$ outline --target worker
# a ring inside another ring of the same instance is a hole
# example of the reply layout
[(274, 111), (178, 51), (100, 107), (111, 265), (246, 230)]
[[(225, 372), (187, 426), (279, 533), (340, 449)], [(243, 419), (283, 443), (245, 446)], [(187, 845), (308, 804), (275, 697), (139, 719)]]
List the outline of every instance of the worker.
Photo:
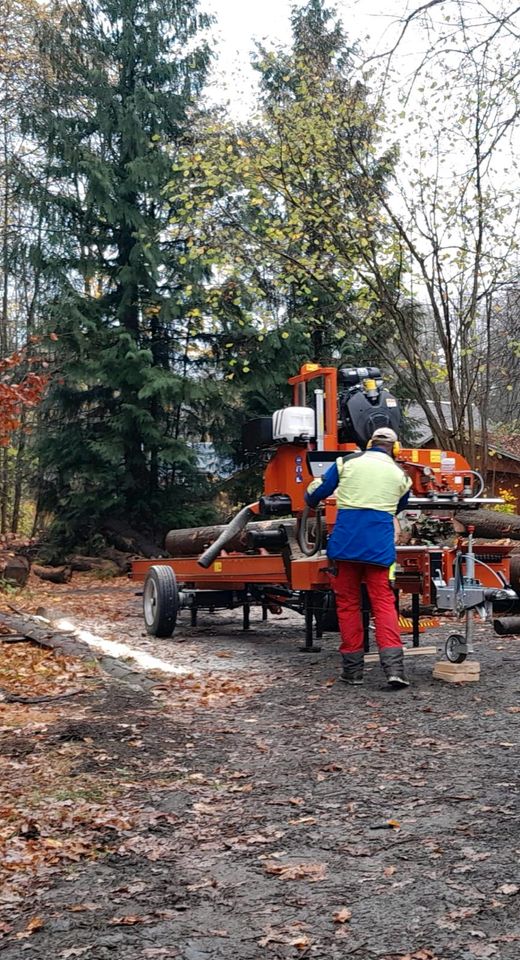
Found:
[(365, 584), (375, 624), (375, 633), (381, 664), (389, 686), (394, 689), (407, 687), (410, 683), (405, 679), (403, 650), (394, 595), (389, 577), (396, 558), (394, 530), (394, 516), (406, 507), (412, 482), (395, 461), (399, 448), (397, 434), (391, 428), (381, 427), (374, 432), (365, 452), (337, 459), (320, 480), (312, 481), (305, 495), (306, 504), (313, 508), (336, 491), (337, 519), (328, 541), (327, 555), (334, 564), (335, 573), (331, 575), (341, 638), (340, 650), (343, 666), (341, 679), (350, 685), (360, 685), (363, 681), (364, 653), (364, 636), (360, 587)]

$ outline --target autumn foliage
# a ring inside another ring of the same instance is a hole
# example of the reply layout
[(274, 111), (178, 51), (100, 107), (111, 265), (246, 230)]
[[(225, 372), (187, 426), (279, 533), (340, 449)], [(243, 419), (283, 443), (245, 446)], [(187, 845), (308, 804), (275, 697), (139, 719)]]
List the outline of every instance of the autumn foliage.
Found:
[(26, 368), (28, 362), (24, 352), (20, 351), (0, 361), (0, 446), (6, 446), (9, 442), (11, 435), (20, 425), (21, 412), (26, 408), (35, 406), (41, 399), (48, 380), (47, 376), (31, 371), (22, 373), (22, 366)]

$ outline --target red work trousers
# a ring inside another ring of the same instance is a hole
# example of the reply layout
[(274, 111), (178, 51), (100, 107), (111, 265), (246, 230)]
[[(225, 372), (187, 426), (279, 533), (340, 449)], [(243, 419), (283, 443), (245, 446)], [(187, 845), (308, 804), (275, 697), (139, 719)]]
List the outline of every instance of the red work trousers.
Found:
[(341, 637), (340, 653), (355, 653), (363, 649), (363, 629), (361, 599), (361, 584), (366, 586), (375, 623), (376, 642), (379, 649), (402, 646), (394, 594), (389, 581), (388, 568), (366, 563), (339, 560), (337, 564), (337, 576), (330, 578), (335, 595), (338, 620)]

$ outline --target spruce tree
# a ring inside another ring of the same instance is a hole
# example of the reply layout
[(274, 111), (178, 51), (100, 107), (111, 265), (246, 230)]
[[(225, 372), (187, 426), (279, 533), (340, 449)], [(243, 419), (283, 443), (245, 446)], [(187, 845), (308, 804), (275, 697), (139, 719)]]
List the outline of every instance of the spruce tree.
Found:
[(44, 209), (49, 245), (45, 268), (55, 291), (47, 306), (49, 327), (57, 334), (56, 374), (39, 440), (41, 468), (41, 506), (55, 514), (54, 534), (69, 545), (90, 539), (106, 517), (125, 517), (131, 524), (157, 530), (162, 526), (197, 518), (183, 515), (191, 501), (202, 499), (187, 439), (186, 412), (204, 390), (203, 377), (191, 376), (190, 365), (201, 361), (190, 347), (197, 328), (199, 287), (204, 269), (191, 252), (189, 230), (177, 227), (175, 207), (164, 193), (180, 145), (189, 142), (191, 125), (211, 57), (203, 35), (209, 19), (199, 12), (197, 0), (82, 0), (73, 7), (65, 6), (40, 36), (48, 66), (47, 83), (36, 110), (25, 121), (46, 157), (48, 186), (33, 185), (32, 196)]

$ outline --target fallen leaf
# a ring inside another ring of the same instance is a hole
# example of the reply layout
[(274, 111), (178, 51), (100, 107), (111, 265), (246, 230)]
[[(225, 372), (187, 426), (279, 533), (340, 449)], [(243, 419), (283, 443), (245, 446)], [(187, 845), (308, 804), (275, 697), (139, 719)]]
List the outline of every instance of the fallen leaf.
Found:
[(84, 947), (75, 947), (67, 948), (59, 954), (59, 958), (63, 958), (63, 960), (67, 960), (72, 957), (78, 957), (90, 950), (90, 946)]
[(300, 923), (293, 923), (289, 929), (278, 929), (271, 927), (267, 928), (266, 934), (258, 942), (258, 946), (265, 947), (272, 943), (284, 944), (295, 947), (300, 950), (304, 950), (308, 948), (311, 942), (306, 934), (298, 932), (295, 936), (295, 929), (304, 925)]
[(90, 902), (84, 902), (86, 903), (81, 903), (69, 905), (64, 905), (64, 909), (66, 909), (72, 912), (77, 912), (92, 911), (97, 909), (97, 904)]
[(517, 884), (510, 883), (506, 883), (498, 888), (498, 892), (509, 896), (517, 894), (519, 892), (520, 888)]
[(317, 882), (325, 879), (326, 873), (326, 868), (325, 864), (315, 863), (306, 864), (302, 863), (290, 865), (277, 864), (272, 861), (267, 861), (264, 866), (266, 873), (277, 876), (283, 880), (294, 880), (305, 879), (311, 882)]
[(299, 950), (305, 950), (310, 946), (311, 942), (306, 935), (302, 934), (302, 935), (289, 941), (289, 945), (295, 947)]
[[(219, 812), (218, 808), (216, 804), (214, 805), (202, 802), (195, 802), (192, 809), (197, 813), (204, 815), (217, 815)], [(238, 788), (231, 788), (236, 790)]]
[(108, 921), (109, 925), (132, 925), (149, 922), (151, 918), (150, 915), (128, 915), (126, 916), (118, 917), (114, 917)]
[(400, 824), (397, 820), (391, 819), (392, 820), (385, 821), (371, 826), (370, 829), (374, 830), (393, 829), (400, 829)]
[(142, 958), (154, 958), (163, 957), (170, 958), (179, 957), (179, 954), (175, 947), (151, 947), (143, 949)]
[(352, 913), (350, 909), (345, 906), (334, 913), (333, 916), (334, 922), (342, 924), (347, 922), (352, 918)]
[(217, 881), (213, 878), (208, 878), (196, 883), (187, 885), (186, 889), (191, 892), (197, 891), (201, 889), (208, 888), (217, 888)]
[(498, 950), (493, 944), (477, 942), (469, 945), (467, 950), (475, 956), (482, 958), (488, 958), (497, 954)]
[(453, 920), (461, 919), (465, 919), (475, 915), (479, 912), (479, 907), (463, 907), (462, 908), (452, 909), (448, 914), (449, 918)]
[(366, 857), (371, 856), (371, 851), (368, 847), (358, 846), (346, 846), (340, 848), (341, 852), (345, 853), (347, 856), (356, 858), (357, 857)]
[(42, 917), (36, 916), (28, 921), (26, 925), (25, 930), (20, 932), (15, 935), (17, 939), (23, 939), (28, 937), (40, 929), (44, 926), (44, 921)]

